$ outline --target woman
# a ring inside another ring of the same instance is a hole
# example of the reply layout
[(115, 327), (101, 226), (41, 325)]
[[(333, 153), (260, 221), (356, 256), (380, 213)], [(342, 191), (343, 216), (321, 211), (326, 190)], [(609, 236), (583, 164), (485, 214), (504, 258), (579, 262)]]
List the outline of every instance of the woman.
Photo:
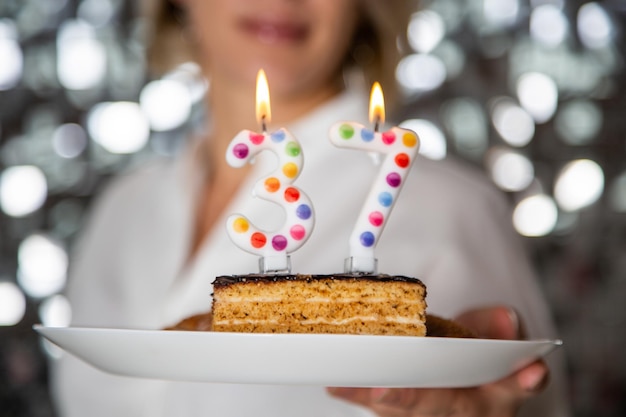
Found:
[[(403, 34), (412, 7), (410, 3), (349, 0), (180, 0), (176, 3), (158, 3), (156, 40), (153, 44), (155, 67), (172, 58), (193, 56), (211, 82), (207, 100), (211, 123), (208, 135), (193, 142), (176, 161), (160, 161), (117, 179), (99, 198), (75, 256), (68, 293), (74, 312), (73, 325), (142, 328), (160, 328), (208, 308), (213, 276), (255, 272), (257, 259), (237, 249), (224, 234), (225, 217), (236, 210), (270, 222), (277, 216), (276, 209), (249, 197), (252, 185), (273, 161), (260, 157), (256, 165), (236, 170), (226, 165), (224, 154), (229, 141), (242, 129), (259, 130), (254, 114), (254, 83), (258, 68), (264, 68), (269, 79), (273, 119), (269, 131), (286, 125), (301, 142), (307, 165), (296, 183), (315, 203), (317, 225), (310, 240), (291, 257), (296, 272), (327, 273), (340, 272), (351, 228), (375, 172), (366, 154), (334, 149), (327, 140), (328, 127), (337, 120), (365, 120), (368, 97), (361, 86), (375, 79), (382, 81), (387, 98), (394, 96), (392, 78), (397, 58), (396, 37)], [(380, 271), (420, 277), (428, 286), (430, 311), (458, 319), (487, 337), (520, 338), (524, 319), (530, 338), (553, 337), (549, 316), (520, 247), (509, 227), (509, 213), (500, 195), (477, 174), (452, 161), (436, 162), (419, 159), (393, 212), (377, 250)], [(555, 386), (546, 388), (548, 370), (541, 360), (496, 383), (470, 389), (367, 389), (174, 383), (121, 378), (103, 374), (68, 356), (54, 365), (54, 388), (62, 416), (113, 415), (321, 416), (514, 415), (522, 403), (529, 402), (529, 415), (566, 415)], [(362, 64), (367, 82), (346, 88), (345, 76)]]

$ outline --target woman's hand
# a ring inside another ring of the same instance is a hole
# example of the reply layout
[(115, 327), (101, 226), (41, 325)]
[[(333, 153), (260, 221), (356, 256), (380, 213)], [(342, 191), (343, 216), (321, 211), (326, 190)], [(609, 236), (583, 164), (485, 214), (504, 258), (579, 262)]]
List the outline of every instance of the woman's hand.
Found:
[[(524, 401), (538, 394), (547, 384), (549, 373), (547, 366), (542, 360), (538, 360), (502, 380), (477, 387), (445, 389), (383, 388), (327, 388), (328, 392), (335, 397), (368, 407), (382, 417), (462, 416), (499, 417), (513, 416)], [(501, 339), (520, 339), (524, 337), (523, 327), (516, 313), (507, 307), (497, 306), (468, 311), (457, 318), (457, 322), (473, 330), (482, 338)]]

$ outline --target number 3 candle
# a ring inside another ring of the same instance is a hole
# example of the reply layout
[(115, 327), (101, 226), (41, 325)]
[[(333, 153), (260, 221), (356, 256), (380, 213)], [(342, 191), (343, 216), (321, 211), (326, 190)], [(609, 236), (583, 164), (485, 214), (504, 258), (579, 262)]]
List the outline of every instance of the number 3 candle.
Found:
[(339, 122), (332, 126), (330, 132), (330, 140), (336, 147), (355, 149), (383, 154), (385, 155), (381, 166), (360, 213), (350, 238), (350, 257), (346, 259), (345, 268), (346, 272), (374, 273), (377, 269), (377, 261), (374, 255), (374, 250), (407, 175), (418, 151), (420, 138), (412, 131), (396, 127), (384, 132), (379, 132), (379, 126), (384, 123), (385, 114), (382, 90), (379, 84), (375, 83), (372, 88), (370, 102), (369, 117), (375, 128), (371, 129), (354, 122)]
[(227, 148), (226, 159), (232, 167), (242, 167), (260, 152), (268, 150), (277, 155), (279, 163), (278, 168), (267, 176), (257, 181), (254, 187), (254, 196), (276, 203), (283, 208), (286, 214), (286, 220), (276, 232), (263, 231), (254, 225), (242, 214), (231, 215), (227, 220), (227, 231), (230, 237), (237, 246), (246, 251), (260, 256), (259, 265), (261, 273), (278, 272), (290, 273), (289, 254), (302, 246), (309, 237), (314, 225), (314, 214), (311, 202), (307, 195), (293, 184), (301, 172), (303, 164), (303, 154), (299, 143), (284, 127), (270, 134), (266, 130), (266, 124), (270, 122), (271, 114), (268, 83), (264, 73), (261, 69), (257, 77), (256, 108), (257, 121), (262, 125), (262, 133), (244, 130), (235, 136)]

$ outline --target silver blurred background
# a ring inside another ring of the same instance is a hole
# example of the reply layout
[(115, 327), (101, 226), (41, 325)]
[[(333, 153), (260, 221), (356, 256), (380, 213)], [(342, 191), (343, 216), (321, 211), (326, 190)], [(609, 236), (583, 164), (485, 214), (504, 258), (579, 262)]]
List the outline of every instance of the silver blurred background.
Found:
[[(626, 1), (538, 0), (424, 0), (412, 18), (408, 33), (412, 51), (396, 69), (407, 102), (398, 119), (421, 134), (424, 156), (437, 160), (454, 155), (480, 167), (508, 197), (515, 208), (511, 221), (531, 252), (565, 346), (571, 399), (576, 416), (626, 416), (626, 35)], [(68, 325), (72, 309), (63, 295), (69, 253), (90, 202), (111, 176), (151, 157), (175, 155), (189, 132), (202, 126), (202, 99), (209, 86), (193, 63), (182, 65), (158, 80), (148, 78), (145, 60), (145, 39), (150, 27), (138, 16), (136, 3), (122, 0), (0, 0), (0, 416), (55, 416), (47, 388), (46, 356), (64, 353), (38, 339), (30, 327), (36, 323), (59, 326)]]

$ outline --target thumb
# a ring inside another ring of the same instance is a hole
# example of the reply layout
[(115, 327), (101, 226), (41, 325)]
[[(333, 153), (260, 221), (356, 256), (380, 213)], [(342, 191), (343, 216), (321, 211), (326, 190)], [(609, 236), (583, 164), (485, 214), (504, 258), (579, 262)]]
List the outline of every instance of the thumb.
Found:
[(514, 340), (523, 338), (522, 324), (517, 313), (511, 308), (504, 306), (491, 306), (467, 311), (463, 313), (455, 319), (458, 323), (476, 332), (479, 337), (490, 339), (497, 339)]

